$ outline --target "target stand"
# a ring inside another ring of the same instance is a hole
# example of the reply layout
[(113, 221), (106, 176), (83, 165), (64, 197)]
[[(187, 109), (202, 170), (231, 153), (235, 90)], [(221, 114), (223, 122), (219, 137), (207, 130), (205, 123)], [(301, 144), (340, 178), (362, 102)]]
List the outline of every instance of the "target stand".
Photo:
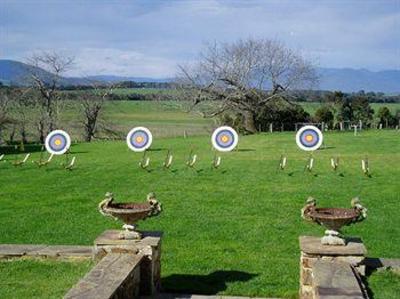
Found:
[(369, 177), (371, 177), (370, 169), (369, 165), (369, 161), (368, 157), (365, 157), (365, 159), (362, 159), (361, 162), (361, 167), (364, 174), (365, 175)]
[(148, 168), (150, 165), (150, 157), (147, 156), (147, 151), (144, 151), (141, 161), (139, 163), (139, 167), (142, 169), (148, 170)]
[(163, 164), (163, 168), (166, 169), (170, 169), (171, 165), (172, 167), (173, 160), (173, 156), (171, 152), (171, 150), (168, 150), (165, 158)]
[(314, 159), (312, 155), (310, 155), (304, 168), (304, 171), (312, 172), (314, 165)]
[(316, 127), (311, 125), (307, 125), (299, 129), (299, 130), (296, 134), (296, 143), (298, 147), (302, 150), (306, 151), (311, 152), (311, 154), (307, 161), (307, 163), (305, 166), (304, 171), (312, 172), (314, 165), (314, 158), (312, 153), (321, 147), (323, 143), (323, 135), (321, 131)]
[(68, 152), (69, 149), (71, 145), (71, 139), (68, 133), (62, 130), (54, 130), (47, 135), (45, 142), (45, 147), (48, 153), (55, 155), (62, 155)]
[(337, 171), (337, 170), (339, 166), (339, 157), (331, 157), (330, 162), (331, 166), (333, 170), (333, 171)]
[(214, 169), (218, 169), (221, 164), (221, 157), (216, 155), (215, 153), (212, 163), (213, 170)]
[(139, 163), (139, 167), (142, 169), (148, 169), (150, 162), (150, 157), (147, 156), (147, 149), (149, 149), (152, 143), (153, 139), (152, 133), (148, 128), (142, 127), (136, 127), (131, 129), (127, 135), (126, 140), (129, 149), (135, 152), (144, 152), (141, 160)]
[(51, 163), (52, 160), (54, 156), (54, 154), (50, 154), (48, 158), (49, 159), (43, 159), (43, 152), (42, 152), (39, 160), (37, 161), (31, 161), (36, 164), (39, 168), (44, 167)]
[(191, 150), (188, 156), (186, 163), (187, 167), (194, 169), (195, 167), (195, 165), (197, 161), (197, 154), (194, 154), (193, 150)]
[[(237, 132), (232, 128), (228, 126), (221, 126), (214, 131), (211, 137), (211, 142), (214, 149), (220, 152), (229, 152), (235, 149), (238, 143), (239, 139)], [(212, 163), (213, 169), (218, 169), (221, 164), (221, 157), (215, 154)]]
[(20, 160), (15, 159), (12, 163), (13, 165), (13, 166), (17, 167), (22, 166), (27, 162), (31, 154), (29, 153), (25, 155), (24, 159)]
[(284, 171), (287, 165), (287, 157), (285, 155), (281, 155), (278, 166), (278, 170)]

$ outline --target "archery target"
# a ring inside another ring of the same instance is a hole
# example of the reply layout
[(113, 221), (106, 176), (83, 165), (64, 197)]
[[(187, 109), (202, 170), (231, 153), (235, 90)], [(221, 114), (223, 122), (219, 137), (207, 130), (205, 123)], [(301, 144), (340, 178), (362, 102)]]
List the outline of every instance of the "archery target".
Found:
[(223, 126), (218, 128), (213, 132), (211, 140), (212, 142), (213, 147), (219, 151), (224, 152), (232, 151), (237, 145), (238, 143), (238, 135), (236, 131), (232, 128), (228, 126)]
[(152, 138), (153, 140), (152, 134), (149, 129), (148, 129), (144, 127), (134, 127), (128, 134), (126, 139), (128, 147), (133, 151), (137, 152), (141, 152), (144, 151), (150, 147), (152, 143)]
[(299, 148), (306, 151), (312, 151), (316, 150), (321, 146), (323, 141), (323, 137), (322, 133), (318, 128), (314, 126), (309, 125), (303, 127), (297, 132), (296, 137), (296, 142)]
[(69, 134), (62, 130), (55, 130), (51, 132), (50, 132), (46, 138), (45, 143), (46, 150), (51, 154), (57, 155), (61, 155), (67, 152), (70, 147), (71, 143), (71, 139), (69, 135)]

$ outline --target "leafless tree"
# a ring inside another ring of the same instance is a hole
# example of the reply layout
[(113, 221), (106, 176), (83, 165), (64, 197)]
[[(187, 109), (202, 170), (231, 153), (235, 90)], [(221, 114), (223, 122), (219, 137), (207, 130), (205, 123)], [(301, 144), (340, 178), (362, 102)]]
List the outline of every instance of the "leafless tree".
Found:
[(112, 94), (114, 86), (112, 85), (102, 86), (92, 83), (92, 89), (86, 92), (82, 95), (81, 104), (83, 109), (84, 119), (85, 137), (85, 141), (90, 142), (95, 137), (98, 130), (99, 121), (101, 118), (101, 114), (105, 103), (110, 95)]
[(17, 133), (19, 133), (22, 143), (27, 143), (28, 127), (31, 122), (36, 118), (35, 113), (35, 103), (33, 100), (33, 89), (20, 87), (18, 88), (15, 87), (0, 91), (0, 130), (7, 128), (10, 143), (13, 142)]
[(0, 144), (2, 143), (2, 139), (3, 131), (7, 126), (8, 125), (12, 123), (13, 121), (10, 116), (9, 113), (11, 101), (10, 91), (7, 89), (3, 89), (1, 90), (0, 91)]
[(36, 97), (38, 105), (41, 109), (41, 114), (37, 122), (37, 129), (38, 127), (40, 141), (43, 143), (44, 139), (48, 132), (54, 130), (56, 127), (60, 109), (60, 104), (61, 96), (59, 89), (63, 77), (61, 76), (73, 65), (73, 58), (63, 56), (58, 53), (52, 52), (40, 52), (42, 53), (32, 55), (28, 60), (28, 64), (30, 65), (30, 82), (32, 83), (32, 87), (39, 91), (39, 96)]
[(268, 102), (280, 98), (290, 102), (291, 96), (289, 90), (307, 88), (317, 82), (317, 76), (312, 64), (299, 53), (287, 47), (282, 43), (274, 40), (249, 38), (232, 43), (216, 43), (207, 45), (204, 51), (200, 53), (200, 59), (194, 64), (179, 67), (180, 71), (177, 77), (177, 84), (182, 92), (185, 99), (189, 98), (193, 99), (193, 107), (204, 101), (213, 101), (212, 108), (202, 114), (207, 117), (215, 116), (229, 111), (240, 115), (244, 118), (243, 125), (248, 132), (253, 133), (257, 131), (255, 124), (255, 117), (258, 111)]

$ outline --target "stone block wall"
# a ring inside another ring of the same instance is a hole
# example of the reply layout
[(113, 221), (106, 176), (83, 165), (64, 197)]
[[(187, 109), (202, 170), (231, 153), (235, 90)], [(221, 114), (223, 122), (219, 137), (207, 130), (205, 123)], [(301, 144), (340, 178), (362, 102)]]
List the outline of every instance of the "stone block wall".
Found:
[[(356, 275), (365, 275), (365, 269), (364, 262), (366, 250), (361, 240), (355, 240), (349, 243), (345, 246), (334, 246), (322, 245), (319, 238), (302, 236), (300, 239), (300, 288), (299, 293), (300, 299), (320, 299), (338, 295), (342, 296), (340, 298), (366, 298), (362, 288)], [(350, 281), (353, 282), (351, 286), (345, 284)]]

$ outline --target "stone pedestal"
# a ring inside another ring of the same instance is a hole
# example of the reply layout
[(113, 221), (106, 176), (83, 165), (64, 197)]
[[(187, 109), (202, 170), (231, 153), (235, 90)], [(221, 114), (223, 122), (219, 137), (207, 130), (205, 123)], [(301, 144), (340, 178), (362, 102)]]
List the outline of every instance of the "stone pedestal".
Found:
[(143, 236), (141, 240), (129, 240), (119, 239), (120, 231), (118, 230), (106, 230), (94, 241), (94, 259), (99, 260), (109, 253), (124, 253), (143, 254), (144, 256), (141, 262), (140, 269), (140, 293), (143, 295), (154, 295), (160, 290), (161, 278), (161, 240), (162, 232), (141, 232)]
[(301, 254), (300, 259), (300, 299), (310, 299), (321, 298), (315, 296), (315, 273), (313, 273), (313, 268), (317, 262), (327, 262), (344, 264), (349, 266), (349, 269), (354, 269), (361, 275), (365, 275), (365, 267), (363, 263), (367, 251), (361, 239), (355, 238), (349, 240), (345, 246), (321, 245), (321, 238), (308, 236), (302, 236), (299, 238)]

